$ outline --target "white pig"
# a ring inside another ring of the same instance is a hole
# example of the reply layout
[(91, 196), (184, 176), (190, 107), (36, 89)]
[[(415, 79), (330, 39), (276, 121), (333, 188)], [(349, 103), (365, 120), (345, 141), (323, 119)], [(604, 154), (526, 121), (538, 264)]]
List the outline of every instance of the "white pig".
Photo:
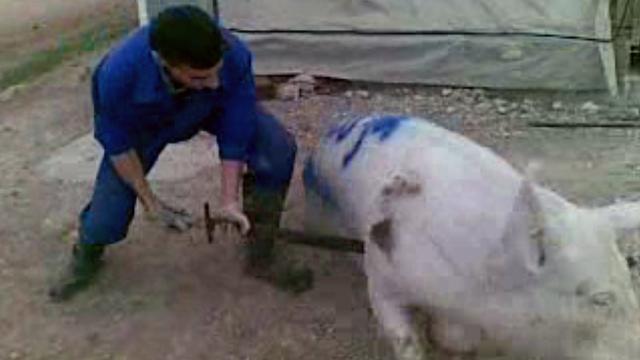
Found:
[[(425, 333), (433, 347), (450, 354), (502, 355), (527, 359), (640, 360), (638, 301), (632, 287), (629, 269), (616, 244), (617, 232), (640, 226), (640, 204), (629, 203), (594, 209), (578, 207), (551, 191), (535, 184), (490, 150), (454, 133), (421, 119), (392, 116), (375, 116), (342, 122), (328, 131), (308, 160), (304, 171), (307, 231), (328, 230), (357, 237), (365, 242), (364, 264), (368, 282), (369, 297), (374, 313), (392, 344), (398, 359), (413, 360), (428, 358), (420, 340)], [(413, 323), (416, 308), (428, 317), (430, 326), (423, 333)]]

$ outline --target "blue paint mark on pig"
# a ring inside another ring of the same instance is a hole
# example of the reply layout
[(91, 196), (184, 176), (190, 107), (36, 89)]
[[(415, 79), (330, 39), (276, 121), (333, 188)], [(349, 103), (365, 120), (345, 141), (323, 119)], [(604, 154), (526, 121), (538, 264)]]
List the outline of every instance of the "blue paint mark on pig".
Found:
[(327, 133), (326, 138), (334, 138), (335, 142), (339, 143), (349, 136), (362, 119), (363, 118), (358, 118), (351, 120), (342, 122), (336, 125), (330, 129)]
[(353, 160), (358, 153), (367, 137), (371, 135), (378, 135), (378, 140), (383, 142), (389, 138), (400, 126), (405, 121), (409, 119), (401, 116), (382, 116), (384, 117), (374, 118), (365, 124), (354, 146), (343, 158), (343, 168), (346, 168)]
[(331, 188), (328, 184), (318, 173), (312, 158), (310, 156), (306, 162), (303, 171), (303, 181), (306, 191), (312, 191), (318, 195), (325, 203), (333, 207), (337, 208), (338, 204), (335, 198)]

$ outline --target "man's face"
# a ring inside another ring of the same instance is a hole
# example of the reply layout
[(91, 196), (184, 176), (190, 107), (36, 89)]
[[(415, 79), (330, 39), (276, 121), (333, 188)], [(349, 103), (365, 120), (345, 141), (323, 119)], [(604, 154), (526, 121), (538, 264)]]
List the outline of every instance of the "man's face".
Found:
[(194, 90), (201, 90), (205, 88), (216, 89), (219, 85), (219, 78), (218, 74), (223, 64), (222, 59), (218, 64), (211, 68), (207, 69), (195, 69), (185, 65), (168, 66), (168, 69), (173, 80), (186, 88)]

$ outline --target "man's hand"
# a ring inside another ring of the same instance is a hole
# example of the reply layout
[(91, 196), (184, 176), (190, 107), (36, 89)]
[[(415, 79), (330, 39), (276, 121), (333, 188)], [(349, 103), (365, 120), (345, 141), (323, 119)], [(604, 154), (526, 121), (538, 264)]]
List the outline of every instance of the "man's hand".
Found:
[(244, 236), (249, 232), (251, 226), (249, 220), (243, 211), (239, 199), (239, 187), (241, 178), (241, 174), (245, 164), (241, 161), (225, 160), (221, 160), (221, 196), (220, 198), (222, 206), (215, 210), (212, 217), (215, 223), (220, 224), (214, 226), (214, 231), (222, 231), (223, 235), (228, 238), (233, 236), (234, 228)]
[(227, 237), (233, 236), (233, 231), (239, 231), (241, 235), (245, 235), (249, 232), (251, 225), (249, 220), (242, 210), (240, 205), (237, 203), (231, 203), (215, 210), (212, 215), (213, 220), (218, 223), (214, 228), (214, 231), (221, 231)]
[(171, 206), (156, 198), (147, 209), (147, 215), (150, 220), (157, 222), (174, 231), (183, 232), (189, 229), (194, 224), (192, 217), (188, 214), (186, 210)]

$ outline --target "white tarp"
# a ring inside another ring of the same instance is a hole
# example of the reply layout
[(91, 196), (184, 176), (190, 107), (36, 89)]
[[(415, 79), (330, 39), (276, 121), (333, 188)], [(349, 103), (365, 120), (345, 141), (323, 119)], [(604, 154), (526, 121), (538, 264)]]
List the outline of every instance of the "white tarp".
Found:
[(591, 38), (609, 39), (607, 34), (599, 34), (594, 23), (598, 13), (600, 0), (327, 0), (323, 1), (305, 0), (218, 0), (222, 15), (227, 25), (231, 27), (246, 30), (354, 30), (380, 32), (423, 31), (511, 33), (547, 34)]
[(156, 15), (164, 8), (170, 5), (193, 5), (198, 6), (212, 14), (214, 10), (214, 5), (217, 0), (137, 0), (138, 4), (140, 23), (146, 23), (148, 19)]
[(248, 41), (256, 57), (256, 72), (263, 74), (308, 72), (313, 74), (360, 80), (506, 88), (603, 89), (616, 87), (613, 49), (610, 42), (609, 0), (291, 0), (218, 0), (223, 23)]
[[(586, 90), (607, 89), (616, 92), (614, 51), (610, 39), (609, 0), (298, 0), (217, 0), (223, 24), (248, 42), (255, 56), (255, 68), (257, 74), (289, 74), (303, 72), (318, 75), (358, 80), (504, 88), (525, 88)], [(185, 3), (189, 0), (145, 0), (149, 3)], [(191, 0), (210, 8), (214, 0)]]

